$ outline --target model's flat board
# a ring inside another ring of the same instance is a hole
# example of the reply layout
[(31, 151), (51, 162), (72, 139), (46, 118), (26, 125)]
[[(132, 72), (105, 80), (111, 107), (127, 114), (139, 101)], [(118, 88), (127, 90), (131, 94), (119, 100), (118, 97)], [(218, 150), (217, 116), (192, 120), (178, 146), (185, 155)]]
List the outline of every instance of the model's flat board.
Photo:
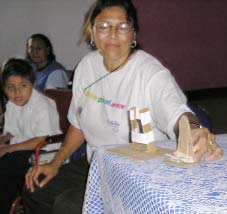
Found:
[(168, 149), (164, 148), (156, 147), (156, 150), (153, 152), (143, 151), (134, 149), (132, 144), (128, 144), (130, 145), (119, 146), (112, 148), (108, 149), (108, 151), (133, 159), (137, 161), (144, 161), (156, 158), (160, 156), (164, 156), (165, 154), (169, 154), (173, 152), (173, 150)]

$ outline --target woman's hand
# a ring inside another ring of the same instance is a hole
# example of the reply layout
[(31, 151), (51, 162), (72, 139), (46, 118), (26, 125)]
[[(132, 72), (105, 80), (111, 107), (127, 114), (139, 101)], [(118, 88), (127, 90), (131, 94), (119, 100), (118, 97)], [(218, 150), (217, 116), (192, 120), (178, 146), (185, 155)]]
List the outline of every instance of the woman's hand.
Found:
[[(51, 164), (40, 165), (33, 167), (29, 169), (25, 176), (26, 187), (32, 192), (36, 191), (35, 190), (35, 186), (37, 186), (41, 188), (49, 182), (53, 177), (57, 175), (58, 171), (58, 167), (50, 163)], [(44, 178), (41, 180), (39, 179), (40, 175), (44, 175)]]
[(204, 154), (206, 156), (205, 159), (207, 161), (217, 160), (221, 158), (223, 154), (223, 151), (221, 147), (217, 144), (215, 140), (215, 136), (211, 133), (209, 131), (207, 128), (195, 128), (197, 129), (192, 129), (191, 132), (192, 141), (194, 149), (195, 154), (194, 155), (194, 160), (197, 161), (201, 160)]

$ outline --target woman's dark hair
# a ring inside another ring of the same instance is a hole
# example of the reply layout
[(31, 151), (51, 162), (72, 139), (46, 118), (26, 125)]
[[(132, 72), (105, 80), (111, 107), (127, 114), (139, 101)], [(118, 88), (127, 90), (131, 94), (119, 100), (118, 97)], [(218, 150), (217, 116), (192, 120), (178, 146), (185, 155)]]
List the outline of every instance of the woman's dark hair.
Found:
[(30, 39), (35, 40), (40, 40), (44, 43), (47, 48), (49, 48), (49, 52), (48, 59), (50, 61), (55, 60), (55, 54), (53, 52), (53, 47), (49, 38), (42, 34), (34, 34), (32, 35), (27, 39), (26, 44), (26, 60), (27, 58), (30, 62), (31, 60), (28, 53), (28, 43)]
[(35, 74), (33, 71), (32, 67), (26, 60), (22, 59), (15, 58), (11, 58), (6, 61), (5, 61), (1, 67), (1, 83), (4, 88), (6, 82), (9, 77), (14, 76), (18, 76), (24, 78), (28, 80), (33, 84), (35, 83)]
[(127, 19), (128, 22), (132, 23), (135, 32), (139, 31), (138, 19), (137, 18), (137, 13), (136, 9), (131, 0), (97, 0), (91, 7), (88, 12), (85, 18), (86, 19), (85, 22), (83, 33), (83, 40), (90, 42), (91, 30), (94, 24), (96, 17), (106, 8), (114, 6), (118, 6), (123, 8), (125, 10)]

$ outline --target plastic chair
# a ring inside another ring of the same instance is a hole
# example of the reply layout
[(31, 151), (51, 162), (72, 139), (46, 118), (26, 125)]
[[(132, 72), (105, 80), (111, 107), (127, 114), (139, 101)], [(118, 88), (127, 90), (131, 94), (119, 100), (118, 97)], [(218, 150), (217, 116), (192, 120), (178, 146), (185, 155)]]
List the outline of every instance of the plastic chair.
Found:
[[(69, 126), (70, 125), (67, 119), (67, 115), (69, 107), (71, 102), (72, 94), (72, 90), (70, 89), (46, 89), (44, 92), (45, 95), (55, 100), (57, 106), (58, 112), (60, 116), (60, 127), (63, 133), (66, 133)], [(75, 160), (85, 155), (86, 155), (86, 142), (75, 152), (74, 152), (70, 158), (71, 160)], [(50, 140), (46, 140), (48, 141), (49, 144), (50, 142)], [(62, 141), (63, 139), (59, 140)], [(57, 142), (56, 139), (55, 142)]]
[(10, 214), (19, 214), (23, 213), (22, 196), (21, 198), (21, 196), (18, 196), (14, 201), (12, 205), (10, 210)]

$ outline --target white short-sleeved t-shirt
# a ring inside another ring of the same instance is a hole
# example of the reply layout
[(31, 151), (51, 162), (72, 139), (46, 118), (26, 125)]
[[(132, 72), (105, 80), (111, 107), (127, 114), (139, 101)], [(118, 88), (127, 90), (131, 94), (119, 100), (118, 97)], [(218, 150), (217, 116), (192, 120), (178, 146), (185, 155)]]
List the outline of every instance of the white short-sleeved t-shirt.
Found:
[(48, 98), (40, 93), (33, 89), (31, 96), (28, 102), (23, 106), (18, 106), (13, 103), (9, 100), (6, 106), (5, 122), (4, 127), (4, 132), (10, 132), (14, 137), (10, 140), (10, 144), (19, 143), (30, 139), (36, 137), (48, 135), (52, 135), (61, 133), (60, 128), (59, 121), (59, 117), (55, 103), (52, 99)]
[(75, 72), (73, 87), (73, 97), (68, 114), (68, 119), (72, 125), (82, 130), (87, 142), (87, 146), (88, 160), (90, 160), (93, 151), (100, 145), (113, 144), (125, 144), (130, 142), (129, 109), (133, 107), (144, 108), (149, 108), (154, 129), (155, 140), (160, 140), (168, 138), (166, 137), (175, 138), (174, 126), (179, 117), (182, 113), (191, 111), (186, 104), (186, 99), (184, 95), (171, 74), (158, 60), (143, 51), (137, 50), (132, 56), (128, 62), (120, 69), (109, 74), (103, 64), (103, 59), (98, 51), (90, 52), (80, 63)]

